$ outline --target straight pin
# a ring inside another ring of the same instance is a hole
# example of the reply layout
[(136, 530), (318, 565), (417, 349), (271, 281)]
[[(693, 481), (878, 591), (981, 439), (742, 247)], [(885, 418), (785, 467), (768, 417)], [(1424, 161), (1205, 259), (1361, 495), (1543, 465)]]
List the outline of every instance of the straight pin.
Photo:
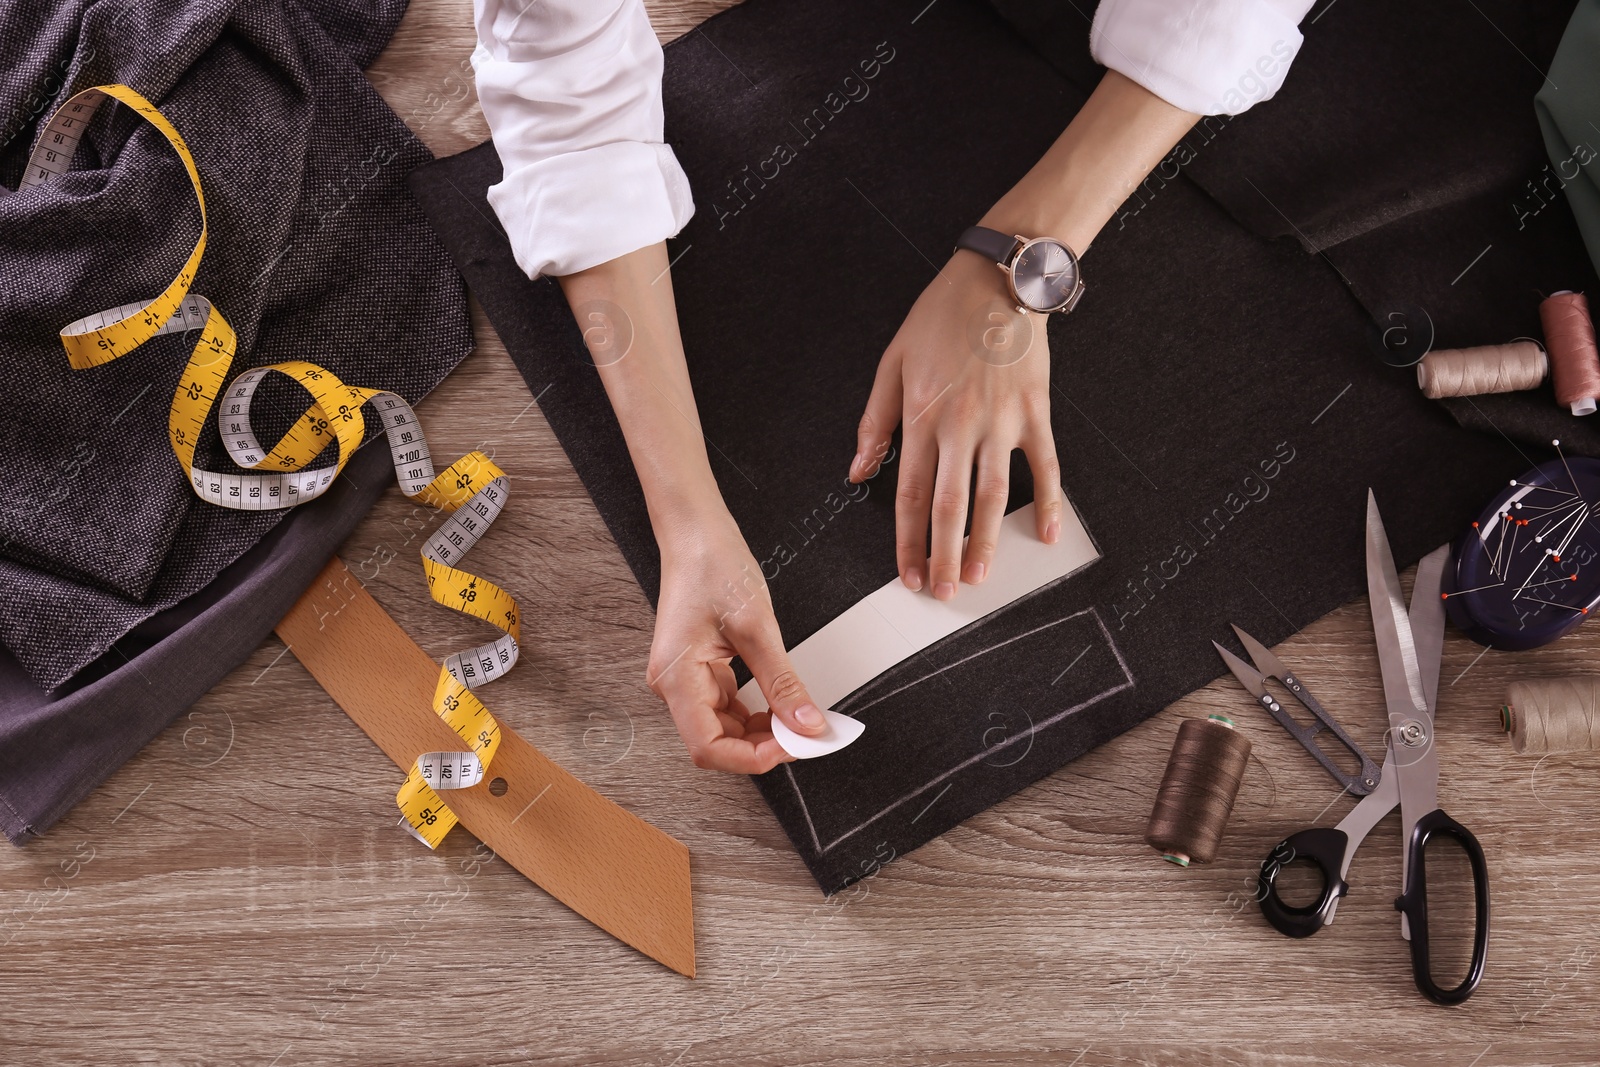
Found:
[(1451, 597), (1489, 589), (1502, 587), (1507, 583), (1502, 582), (1446, 593), (1441, 594), (1441, 599), (1448, 599)]
[(1533, 565), (1530, 569), (1527, 577), (1524, 581), (1522, 586), (1513, 594), (1513, 600), (1524, 591), (1532, 581), (1543, 564), (1543, 561), (1548, 561), (1551, 557), (1547, 554), (1540, 557), (1541, 562)]
[[(1499, 568), (1499, 564), (1501, 552), (1505, 542), (1505, 537), (1504, 533), (1505, 527), (1503, 522), (1497, 525), (1499, 536), (1493, 562), (1492, 570), (1497, 576), (1501, 576)], [(1508, 511), (1501, 516), (1508, 521), (1510, 517)]]
[[(1485, 541), (1485, 537), (1479, 534), (1475, 539), (1484, 553), (1486, 559), (1489, 563), (1492, 575), (1494, 572), (1494, 560), (1489, 554)], [(1478, 530), (1480, 529), (1479, 523), (1475, 521), (1472, 524), (1473, 529)]]
[(1577, 575), (1572, 575), (1565, 578), (1538, 583), (1531, 586), (1525, 586), (1525, 588), (1537, 588), (1554, 585), (1563, 585), (1577, 581)]
[(1556, 449), (1566, 469), (1573, 486), (1574, 495), (1581, 496), (1581, 491), (1578, 487), (1566, 458), (1564, 452), (1561, 448), (1559, 439), (1553, 439), (1552, 444)]
[(1558, 558), (1566, 549), (1575, 535), (1588, 519), (1590, 512), (1589, 505), (1585, 504), (1582, 515), (1568, 532), (1555, 554)]
[(1531, 483), (1518, 483), (1516, 480), (1512, 480), (1511, 485), (1523, 484), (1528, 490), (1538, 490), (1551, 492), (1570, 497), (1576, 497), (1581, 495), (1579, 494), (1566, 491), (1553, 486), (1540, 485)]
[(1588, 609), (1586, 608), (1545, 600), (1529, 596), (1523, 597), (1535, 602), (1576, 611), (1584, 615), (1588, 615)]
[(1539, 535), (1541, 540), (1546, 537), (1554, 537), (1562, 526), (1577, 516), (1581, 516), (1588, 506), (1580, 502), (1573, 505), (1569, 511), (1558, 518), (1552, 518), (1547, 528)]

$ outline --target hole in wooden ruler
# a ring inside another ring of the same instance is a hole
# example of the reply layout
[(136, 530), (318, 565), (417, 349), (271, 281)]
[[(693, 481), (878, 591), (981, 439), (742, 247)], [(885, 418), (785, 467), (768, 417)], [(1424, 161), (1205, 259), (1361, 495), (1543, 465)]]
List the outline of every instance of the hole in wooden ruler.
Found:
[(504, 796), (508, 790), (508, 784), (503, 777), (495, 777), (489, 783), (488, 788), (491, 794), (497, 797)]

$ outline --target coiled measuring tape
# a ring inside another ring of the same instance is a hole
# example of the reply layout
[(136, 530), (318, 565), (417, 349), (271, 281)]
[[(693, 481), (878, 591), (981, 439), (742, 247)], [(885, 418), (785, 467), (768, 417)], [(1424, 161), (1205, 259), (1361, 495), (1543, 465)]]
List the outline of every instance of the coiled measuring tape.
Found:
[[(71, 366), (81, 371), (119, 359), (159, 335), (199, 333), (174, 393), (169, 414), (169, 435), (174, 452), (198, 497), (213, 504), (243, 510), (282, 509), (312, 500), (326, 491), (364, 439), (368, 426), (363, 408), (369, 404), (382, 422), (401, 490), (410, 498), (447, 512), (448, 518), (420, 550), (430, 594), (436, 602), (495, 625), (501, 637), (445, 659), (434, 693), (433, 710), (466, 742), (467, 750), (420, 755), (397, 794), (402, 827), (432, 849), (458, 821), (438, 792), (474, 786), (483, 779), (500, 741), (500, 726), (472, 690), (507, 673), (519, 654), (520, 620), (516, 601), (500, 586), (455, 567), (502, 511), (508, 490), (506, 475), (484, 453), (473, 451), (437, 475), (417, 415), (402, 398), (388, 391), (351, 386), (326, 369), (306, 361), (288, 361), (248, 371), (223, 386), (237, 349), (235, 333), (212, 302), (189, 291), (207, 243), (205, 203), (198, 171), (184, 139), (152, 103), (126, 85), (107, 84), (76, 93), (51, 116), (28, 162), (20, 188), (42, 185), (68, 172), (85, 127), (109, 98), (127, 105), (163, 134), (184, 163), (200, 209), (201, 228), (193, 250), (174, 280), (155, 298), (91, 314), (69, 324), (59, 333)], [(270, 450), (262, 446), (251, 428), (250, 405), (260, 382), (274, 372), (295, 380), (313, 399), (302, 415)], [(213, 407), (220, 437), (231, 459), (247, 473), (206, 471), (194, 465), (195, 448)], [(332, 444), (338, 447), (334, 462), (310, 467)]]

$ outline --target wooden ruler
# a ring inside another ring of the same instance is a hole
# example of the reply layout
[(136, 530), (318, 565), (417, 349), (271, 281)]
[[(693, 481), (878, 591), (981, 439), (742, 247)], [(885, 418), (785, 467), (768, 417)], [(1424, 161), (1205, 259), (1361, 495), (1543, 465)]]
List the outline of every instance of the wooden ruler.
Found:
[[(449, 805), (466, 829), (533, 882), (602, 929), (681, 974), (692, 977), (696, 971), (688, 847), (597, 793), (521, 738), (502, 720), (502, 738), (486, 782), (449, 792)], [(422, 753), (460, 748), (460, 738), (430, 709), (440, 667), (397, 625), (336, 556), (275, 630), (328, 694), (401, 769), (408, 772)], [(496, 797), (489, 786), (499, 778), (505, 781), (505, 794)]]

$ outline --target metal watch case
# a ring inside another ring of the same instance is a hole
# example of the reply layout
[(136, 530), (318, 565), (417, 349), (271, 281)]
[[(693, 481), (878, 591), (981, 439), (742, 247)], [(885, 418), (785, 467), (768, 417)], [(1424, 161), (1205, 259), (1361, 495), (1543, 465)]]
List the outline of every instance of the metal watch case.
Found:
[[(996, 265), (1005, 273), (1019, 313), (1030, 311), (1041, 313), (1070, 312), (1077, 304), (1085, 289), (1082, 279), (1080, 260), (1076, 253), (1062, 241), (1051, 237), (1024, 238), (1020, 235), (1013, 235), (1020, 245), (1007, 262), (1000, 262)], [(1054, 297), (1046, 293), (1047, 280), (1067, 269), (1072, 270), (1071, 284), (1060, 299), (1046, 303)], [(1046, 274), (1047, 269), (1060, 263), (1064, 257), (1067, 266)], [(1019, 284), (1018, 264), (1022, 264), (1022, 277)], [(1029, 254), (1042, 259), (1036, 262)]]

